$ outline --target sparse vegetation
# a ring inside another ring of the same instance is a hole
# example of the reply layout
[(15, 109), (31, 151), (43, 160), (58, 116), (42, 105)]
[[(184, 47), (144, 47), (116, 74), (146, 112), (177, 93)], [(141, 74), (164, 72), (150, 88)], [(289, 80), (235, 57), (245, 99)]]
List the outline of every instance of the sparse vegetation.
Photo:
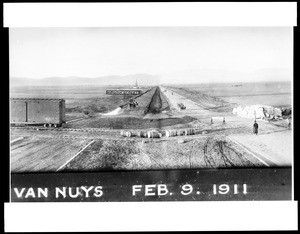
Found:
[(123, 105), (128, 102), (131, 97), (132, 96), (128, 96), (122, 97), (124, 96), (118, 96), (108, 95), (100, 98), (82, 99), (78, 99), (69, 104), (66, 108), (66, 113), (83, 113), (87, 115), (91, 112), (94, 113), (106, 113), (112, 110), (121, 105)]
[(105, 142), (99, 153), (99, 154), (103, 155), (103, 167), (109, 169), (121, 169), (128, 166), (131, 162), (130, 157), (131, 155), (138, 154), (139, 152), (138, 148), (135, 147), (135, 142), (133, 141), (114, 141), (110, 142)]
[(91, 171), (112, 170), (130, 168), (132, 167), (131, 163), (132, 163), (131, 157), (136, 154), (139, 154), (140, 152), (134, 141), (128, 141), (108, 140), (104, 141), (100, 140), (97, 140), (76, 158), (67, 165), (64, 170), (67, 171), (86, 171), (84, 170)]
[(115, 170), (140, 170), (145, 169), (149, 170), (154, 169), (177, 169), (200, 168), (215, 168), (238, 167), (243, 167), (264, 166), (263, 164), (233, 143), (224, 137), (213, 137), (209, 136), (195, 139), (188, 139), (180, 143), (176, 140), (168, 141), (136, 141), (132, 140), (128, 141), (118, 140), (100, 140), (95, 142), (66, 166), (65, 171), (92, 171)]

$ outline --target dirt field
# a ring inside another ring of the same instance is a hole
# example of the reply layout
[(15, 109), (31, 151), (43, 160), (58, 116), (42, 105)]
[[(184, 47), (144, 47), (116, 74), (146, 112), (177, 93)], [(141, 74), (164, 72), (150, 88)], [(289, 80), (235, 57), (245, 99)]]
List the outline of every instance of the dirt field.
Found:
[(144, 140), (130, 140), (126, 141), (110, 140), (99, 140), (95, 142), (73, 160), (65, 167), (64, 171), (91, 171), (114, 170), (141, 170), (164, 169), (178, 169), (201, 168), (216, 168), (265, 166), (265, 165), (231, 141), (223, 137), (210, 137), (199, 137), (196, 139), (186, 139), (182, 142), (177, 140), (162, 140), (158, 141)]
[(292, 96), (291, 92), (292, 90), (292, 86), (291, 82), (261, 82), (259, 83), (237, 83), (203, 84), (185, 85), (175, 86), (171, 86), (173, 87), (182, 88), (193, 91), (219, 98), (227, 102), (240, 105), (251, 105), (255, 104), (268, 105), (278, 107), (291, 106), (291, 102)]
[(24, 137), (24, 139), (13, 144), (12, 143), (10, 148), (11, 156), (11, 172), (32, 172), (41, 171), (45, 172), (50, 171), (55, 171), (75, 154), (88, 143), (88, 140), (83, 139), (77, 140), (72, 139), (50, 138), (28, 137)]
[(70, 103), (68, 103), (66, 110), (66, 115), (74, 113), (81, 114), (92, 114), (92, 115), (96, 113), (106, 113), (113, 110), (117, 107), (123, 105), (127, 103), (131, 97), (132, 96), (127, 96), (119, 95), (121, 96), (113, 95), (109, 95), (99, 98), (94, 98), (84, 99), (74, 100)]

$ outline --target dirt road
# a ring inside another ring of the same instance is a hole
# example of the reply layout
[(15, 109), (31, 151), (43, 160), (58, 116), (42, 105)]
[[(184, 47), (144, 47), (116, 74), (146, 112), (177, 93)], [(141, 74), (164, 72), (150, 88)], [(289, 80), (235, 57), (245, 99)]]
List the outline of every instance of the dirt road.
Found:
[(282, 131), (280, 132), (275, 132), (267, 134), (261, 134), (255, 135), (251, 134), (243, 135), (238, 134), (236, 135), (231, 135), (230, 138), (236, 141), (241, 144), (247, 149), (251, 152), (255, 153), (257, 155), (270, 166), (291, 166), (293, 160), (292, 137), (292, 131)]
[[(177, 114), (173, 113), (173, 115), (178, 115), (180, 116), (185, 115), (196, 116), (198, 120), (199, 119), (204, 120), (202, 121), (209, 122), (211, 118), (211, 117), (218, 116), (222, 117), (225, 114), (223, 113), (216, 112), (209, 110), (206, 109), (198, 103), (195, 102), (177, 93), (170, 89), (164, 88), (166, 87), (161, 87), (161, 89), (166, 97), (170, 105), (172, 110), (177, 110)], [(177, 105), (178, 103), (182, 103), (186, 108), (185, 110), (178, 110), (178, 106)]]
[[(195, 117), (205, 123), (211, 120), (210, 118), (213, 117), (223, 116), (226, 120), (226, 124), (224, 126), (224, 131), (226, 128), (226, 135), (227, 135), (238, 144), (254, 156), (265, 162), (265, 165), (274, 166), (291, 166), (293, 157), (292, 146), (293, 148), (292, 137), (292, 131), (290, 131), (285, 127), (281, 126), (277, 126), (268, 122), (258, 120), (259, 128), (259, 135), (253, 135), (252, 132), (253, 119), (239, 117), (228, 113), (216, 112), (209, 110), (197, 103), (169, 89), (169, 90), (163, 87), (162, 90), (166, 90), (164, 93), (174, 109), (177, 107), (177, 103), (181, 102), (187, 107), (186, 110), (178, 111), (181, 114), (188, 114), (191, 116)], [(212, 129), (216, 128), (217, 123), (215, 122), (211, 125)]]

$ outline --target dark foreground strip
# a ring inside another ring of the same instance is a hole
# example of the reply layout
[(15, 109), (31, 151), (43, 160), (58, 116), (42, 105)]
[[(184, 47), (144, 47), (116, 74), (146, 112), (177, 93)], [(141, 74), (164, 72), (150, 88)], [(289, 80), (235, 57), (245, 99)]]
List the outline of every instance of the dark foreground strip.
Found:
[(11, 202), (95, 202), (118, 201), (218, 201), (259, 200), (292, 200), (291, 178), (292, 168), (258, 168), (256, 169), (226, 169), (204, 170), (180, 170), (158, 171), (140, 171), (88, 173), (46, 173), (24, 174), (11, 174)]

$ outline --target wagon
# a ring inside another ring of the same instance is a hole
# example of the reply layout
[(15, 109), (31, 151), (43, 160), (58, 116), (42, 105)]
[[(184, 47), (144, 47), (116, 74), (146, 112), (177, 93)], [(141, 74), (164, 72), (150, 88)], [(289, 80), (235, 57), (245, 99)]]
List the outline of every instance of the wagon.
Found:
[(26, 98), (10, 98), (10, 123), (13, 125), (44, 125), (44, 127), (58, 127), (65, 123), (65, 99), (48, 99)]
[(186, 105), (185, 107), (183, 103), (177, 103), (177, 105), (180, 111), (181, 110), (185, 110), (186, 109)]

